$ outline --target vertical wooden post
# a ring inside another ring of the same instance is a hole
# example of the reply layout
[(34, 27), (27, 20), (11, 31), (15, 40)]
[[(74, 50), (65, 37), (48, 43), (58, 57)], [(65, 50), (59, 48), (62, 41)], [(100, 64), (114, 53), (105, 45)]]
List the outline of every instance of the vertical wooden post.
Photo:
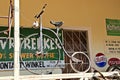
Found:
[(19, 8), (19, 0), (14, 0), (14, 10), (15, 8), (14, 13), (14, 42), (15, 40), (14, 45), (14, 80), (19, 80), (19, 76), (20, 72), (19, 69), (20, 71), (19, 67), (20, 68), (19, 60), (20, 50), (20, 42), (19, 29), (20, 28), (19, 25), (20, 27), (19, 22), (20, 24), (19, 15), (20, 17), (19, 11), (20, 13)]

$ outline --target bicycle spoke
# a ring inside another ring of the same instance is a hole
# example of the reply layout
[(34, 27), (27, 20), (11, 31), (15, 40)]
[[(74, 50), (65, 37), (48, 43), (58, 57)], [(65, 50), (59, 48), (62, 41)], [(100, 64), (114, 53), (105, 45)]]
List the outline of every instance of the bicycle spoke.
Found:
[[(70, 64), (72, 68), (75, 72), (85, 72), (89, 71), (91, 63), (90, 62), (89, 58), (85, 53), (81, 52), (76, 52), (72, 54), (72, 57), (76, 58), (76, 62), (74, 58), (74, 61), (71, 57), (70, 61)], [(80, 58), (80, 56), (81, 56), (81, 57)]]

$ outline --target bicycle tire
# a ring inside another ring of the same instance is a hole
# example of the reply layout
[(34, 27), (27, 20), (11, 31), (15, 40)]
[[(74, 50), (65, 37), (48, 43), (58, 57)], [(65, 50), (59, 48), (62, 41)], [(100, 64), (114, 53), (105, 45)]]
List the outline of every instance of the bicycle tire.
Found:
[[(106, 72), (118, 71), (120, 74), (120, 65), (110, 65), (106, 70)], [(115, 79), (116, 80), (120, 80), (120, 77), (117, 75), (115, 75), (111, 78), (114, 80)]]
[[(58, 65), (61, 56), (60, 56), (60, 53), (58, 48), (58, 54), (57, 54), (58, 56), (56, 57), (56, 61), (54, 65), (52, 65), (52, 67), (48, 69), (47, 67), (47, 71), (46, 68), (43, 66), (41, 67), (36, 69), (33, 69), (26, 67), (26, 65), (24, 63), (27, 60), (25, 60), (22, 57), (20, 57), (20, 60), (23, 67), (24, 67), (24, 69), (33, 74), (36, 74), (36, 75), (41, 75), (41, 74), (51, 74), (54, 70), (55, 67), (58, 67), (57, 65)], [(21, 50), (22, 50), (22, 46), (25, 40), (26, 41), (26, 39), (28, 39), (34, 36), (37, 36), (38, 35), (38, 33), (34, 33), (32, 36), (30, 35), (24, 38), (24, 40), (22, 41), (22, 43), (21, 43)], [(36, 59), (35, 58), (28, 61), (46, 61), (44, 59), (42, 60), (42, 58), (40, 59), (37, 58)], [(34, 55), (35, 54), (36, 50), (34, 50), (31, 52)], [(50, 37), (49, 37), (43, 34), (44, 36), (46, 36), (47, 38), (50, 38)], [(52, 38), (51, 38), (52, 39)], [(54, 44), (55, 44), (55, 43)], [(30, 52), (30, 51), (29, 52)], [(22, 53), (22, 52), (21, 52)], [(44, 54), (44, 53), (43, 53)], [(35, 57), (35, 56), (34, 56)], [(37, 70), (37, 71), (36, 71)]]
[(109, 66), (106, 70), (106, 72), (112, 71), (116, 71), (116, 70), (120, 71), (120, 66), (118, 65), (111, 65), (113, 66)]
[[(72, 57), (70, 60), (70, 64), (73, 70), (78, 73), (81, 72), (88, 72), (89, 71), (91, 67), (91, 63), (89, 57), (83, 52), (74, 52), (71, 57)], [(73, 61), (72, 58), (75, 58), (79, 60), (83, 62), (78, 63), (80, 62), (77, 61)], [(79, 57), (77, 56), (81, 56), (81, 58)], [(83, 58), (84, 56), (84, 60)], [(78, 58), (79, 58), (80, 59), (78, 59)]]

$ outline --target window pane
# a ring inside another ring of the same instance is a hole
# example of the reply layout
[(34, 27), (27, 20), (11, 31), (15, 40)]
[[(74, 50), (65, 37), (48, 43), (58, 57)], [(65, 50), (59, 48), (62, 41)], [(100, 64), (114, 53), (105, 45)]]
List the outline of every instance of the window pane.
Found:
[[(64, 42), (64, 46), (66, 50), (69, 54), (70, 55), (72, 55), (74, 52), (79, 51), (85, 52), (87, 55), (89, 50), (88, 49), (88, 36), (87, 31), (77, 30), (63, 30), (63, 36)], [(71, 68), (69, 62), (69, 58), (66, 54), (65, 57), (65, 61), (66, 65), (64, 69), (63, 70), (64, 73), (69, 73), (67, 72), (71, 73), (69, 72), (74, 72)], [(83, 59), (86, 63), (86, 59), (83, 57), (81, 56), (83, 55), (79, 55), (76, 57)], [(81, 69), (81, 72), (86, 66), (85, 64)]]

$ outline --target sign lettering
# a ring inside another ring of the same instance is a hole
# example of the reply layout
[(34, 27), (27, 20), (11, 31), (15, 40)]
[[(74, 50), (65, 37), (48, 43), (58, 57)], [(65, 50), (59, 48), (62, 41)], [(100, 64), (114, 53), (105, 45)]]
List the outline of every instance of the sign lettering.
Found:
[[(40, 40), (39, 33), (39, 29), (35, 29), (35, 30), (31, 28), (24, 28), (20, 29), (20, 48), (21, 50), (20, 57), (22, 60), (22, 62), (20, 62), (20, 68), (23, 69), (25, 65), (26, 67), (32, 69), (30, 68), (35, 69), (43, 67), (46, 68), (51, 67), (55, 67), (53, 66), (57, 63), (58, 59), (59, 61), (58, 65), (62, 67), (64, 66), (64, 53), (57, 38), (56, 37), (53, 33), (49, 31), (49, 32), (43, 29), (43, 34), (45, 34), (52, 38), (52, 40), (49, 38), (45, 36), (43, 36), (43, 53), (39, 56), (35, 56), (36, 51), (39, 51), (40, 47)], [(12, 70), (14, 65), (13, 61), (14, 59), (14, 35), (13, 37), (14, 33), (13, 28), (11, 30), (11, 36), (8, 40), (7, 35), (3, 34), (5, 33), (0, 33), (0, 70)], [(60, 30), (59, 34), (61, 34), (61, 36), (59, 36), (62, 42), (62, 30)], [(7, 29), (6, 27), (0, 27), (0, 29), (1, 31)], [(60, 58), (58, 57), (60, 54)], [(50, 63), (53, 62), (55, 63)]]

